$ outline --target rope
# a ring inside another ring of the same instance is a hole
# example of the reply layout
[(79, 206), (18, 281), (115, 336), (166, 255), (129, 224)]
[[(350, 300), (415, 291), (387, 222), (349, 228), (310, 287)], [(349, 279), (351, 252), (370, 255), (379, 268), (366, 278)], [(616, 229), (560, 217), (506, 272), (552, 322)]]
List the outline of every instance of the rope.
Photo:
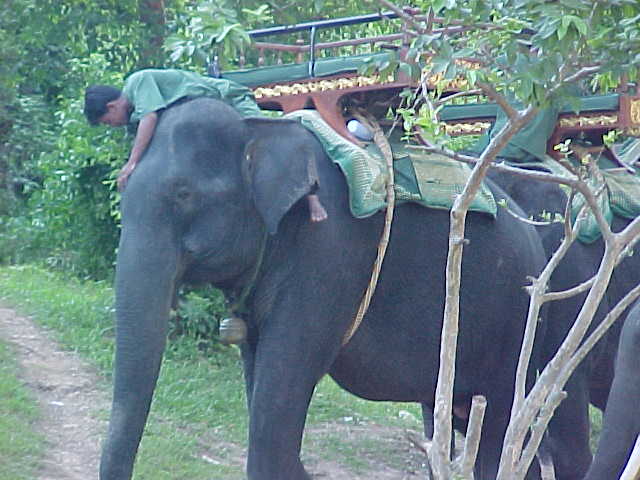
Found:
[(234, 315), (240, 317), (247, 312), (247, 308), (245, 302), (254, 287), (261, 267), (263, 263), (267, 240), (268, 234), (265, 227), (256, 263), (254, 266), (249, 282), (243, 287), (238, 299), (228, 306), (228, 310)]
[(389, 241), (391, 226), (393, 218), (395, 203), (394, 176), (393, 165), (393, 156), (390, 145), (379, 124), (374, 117), (365, 111), (359, 110), (352, 113), (355, 118), (373, 131), (375, 143), (383, 154), (387, 168), (388, 176), (388, 180), (386, 184), (386, 194), (387, 204), (384, 227), (377, 251), (377, 256), (373, 266), (371, 278), (368, 286), (361, 301), (358, 311), (350, 327), (343, 337), (342, 346), (346, 345), (351, 339), (359, 327), (368, 308), (376, 288), (381, 268)]

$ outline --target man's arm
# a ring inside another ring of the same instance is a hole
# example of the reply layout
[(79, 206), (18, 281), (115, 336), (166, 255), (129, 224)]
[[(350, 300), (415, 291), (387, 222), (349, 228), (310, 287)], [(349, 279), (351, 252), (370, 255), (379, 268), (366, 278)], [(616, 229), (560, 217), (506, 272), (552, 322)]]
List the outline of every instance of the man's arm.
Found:
[(158, 116), (156, 112), (151, 112), (143, 117), (139, 124), (133, 146), (128, 161), (121, 170), (118, 177), (118, 189), (121, 191), (125, 189), (128, 178), (135, 168), (149, 144), (154, 134)]

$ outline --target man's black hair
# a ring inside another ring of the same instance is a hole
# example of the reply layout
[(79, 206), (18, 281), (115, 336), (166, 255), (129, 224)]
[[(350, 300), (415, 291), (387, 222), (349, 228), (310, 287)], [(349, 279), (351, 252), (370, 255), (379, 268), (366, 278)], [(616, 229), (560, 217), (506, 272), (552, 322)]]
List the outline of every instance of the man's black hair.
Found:
[(84, 113), (91, 125), (98, 125), (100, 119), (107, 111), (107, 103), (108, 103), (120, 97), (122, 93), (119, 89), (111, 86), (103, 85), (94, 85), (87, 88), (85, 92), (85, 96)]

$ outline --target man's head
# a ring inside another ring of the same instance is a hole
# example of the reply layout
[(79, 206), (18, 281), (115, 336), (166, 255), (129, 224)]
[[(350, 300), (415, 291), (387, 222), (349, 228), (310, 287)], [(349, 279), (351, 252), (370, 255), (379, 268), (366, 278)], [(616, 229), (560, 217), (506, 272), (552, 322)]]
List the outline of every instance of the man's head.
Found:
[(128, 123), (131, 111), (131, 106), (129, 102), (119, 89), (110, 86), (102, 85), (94, 85), (86, 89), (85, 94), (85, 98), (84, 113), (91, 125), (106, 124), (112, 126), (123, 126)]

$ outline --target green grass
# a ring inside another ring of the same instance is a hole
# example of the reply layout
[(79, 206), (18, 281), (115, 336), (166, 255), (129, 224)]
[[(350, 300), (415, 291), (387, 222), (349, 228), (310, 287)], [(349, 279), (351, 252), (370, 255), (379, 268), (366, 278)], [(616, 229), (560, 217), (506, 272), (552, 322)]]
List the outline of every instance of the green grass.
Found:
[[(241, 365), (238, 350), (234, 347), (221, 348), (214, 355), (206, 356), (197, 348), (195, 341), (183, 337), (169, 342), (148, 423), (136, 463), (136, 479), (215, 479), (233, 480), (243, 478), (247, 420)], [(106, 283), (84, 282), (30, 266), (0, 268), (0, 301), (34, 317), (38, 323), (51, 329), (55, 337), (65, 348), (77, 352), (95, 366), (109, 383), (111, 376), (113, 349), (113, 290)], [(325, 378), (320, 382), (310, 408), (307, 427), (315, 433), (305, 436), (303, 449), (317, 458), (329, 458), (357, 472), (367, 471), (367, 457), (389, 458), (389, 465), (402, 463), (403, 452), (390, 453), (387, 441), (369, 441), (359, 445), (357, 438), (342, 438), (321, 426), (329, 423), (345, 427), (372, 424), (421, 430), (421, 415), (418, 405), (371, 402), (359, 399), (339, 388), (331, 379)]]
[(6, 344), (0, 342), (0, 478), (7, 480), (28, 480), (36, 477), (35, 473), (43, 446), (43, 438), (34, 432), (34, 423), (38, 418), (39, 412), (35, 401), (16, 377), (17, 369), (13, 354)]
[(595, 453), (597, 446), (599, 437), (602, 429), (602, 425), (603, 413), (599, 410), (593, 406), (589, 406), (589, 415), (591, 427), (590, 446), (592, 452)]

